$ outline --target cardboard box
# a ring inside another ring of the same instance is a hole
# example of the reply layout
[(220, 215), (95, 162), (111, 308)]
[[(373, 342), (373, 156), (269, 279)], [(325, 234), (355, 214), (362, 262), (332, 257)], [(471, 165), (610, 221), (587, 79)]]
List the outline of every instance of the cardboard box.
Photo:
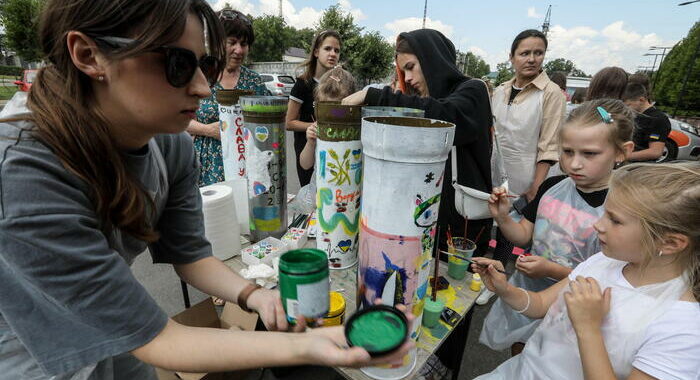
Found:
[[(219, 317), (210, 297), (207, 297), (207, 299), (172, 317), (172, 319), (179, 323), (187, 326), (217, 328), (239, 330), (252, 331), (255, 329), (258, 318), (257, 313), (246, 313), (235, 304), (231, 303), (226, 303), (223, 309), (221, 316)], [(246, 378), (250, 371), (241, 371), (221, 373), (190, 373), (178, 372), (157, 368), (156, 369), (159, 380), (238, 380)]]

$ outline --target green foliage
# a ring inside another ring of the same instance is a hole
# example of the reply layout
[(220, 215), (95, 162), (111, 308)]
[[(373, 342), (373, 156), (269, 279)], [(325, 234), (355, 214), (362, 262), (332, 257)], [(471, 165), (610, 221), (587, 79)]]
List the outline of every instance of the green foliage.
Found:
[(345, 69), (351, 72), (360, 84), (382, 79), (391, 73), (394, 53), (392, 46), (377, 32), (363, 33), (365, 29), (355, 24), (354, 17), (349, 13), (343, 12), (337, 4), (326, 9), (318, 23), (317, 30), (324, 30), (331, 29), (338, 32), (341, 37), (342, 44), (340, 61)]
[(655, 86), (652, 91), (655, 99), (661, 105), (671, 106), (675, 107), (681, 90), (686, 73), (690, 73), (680, 108), (688, 110), (696, 110), (700, 109), (700, 56), (696, 56), (694, 63), (692, 60), (700, 42), (700, 22), (696, 22), (686, 37), (673, 47), (664, 60), (657, 74), (659, 78), (655, 78)]
[(304, 28), (302, 29), (298, 29), (293, 31), (292, 39), (289, 47), (295, 47), (304, 49), (308, 53), (310, 52), (310, 48), (311, 44), (316, 32), (314, 29), (308, 28)]
[(392, 63), (394, 59), (394, 49), (384, 38), (380, 33), (375, 31), (361, 36), (357, 41), (354, 52), (349, 55), (348, 63), (349, 69), (360, 82), (369, 83), (381, 80), (385, 78), (391, 74), (393, 68)]
[(255, 34), (255, 40), (254, 44), (251, 48), (249, 55), (249, 60), (260, 62), (281, 61), (284, 53), (290, 45), (295, 33), (294, 29), (288, 26), (282, 17), (270, 15), (264, 15), (253, 19), (253, 26)]
[(252, 19), (256, 38), (249, 54), (248, 59), (255, 62), (281, 61), (284, 53), (290, 47), (300, 47), (310, 54), (311, 42), (318, 31), (330, 29), (337, 31), (341, 37), (341, 49), (340, 62), (346, 70), (350, 71), (360, 83), (382, 79), (391, 73), (394, 53), (392, 46), (377, 32), (363, 33), (363, 28), (356, 25), (352, 15), (343, 11), (338, 5), (333, 5), (325, 10), (314, 30), (309, 28), (297, 29), (287, 25), (281, 17), (266, 15)]
[(5, 38), (4, 45), (9, 49), (17, 53), (18, 56), (28, 61), (41, 61), (42, 53), (39, 46), (37, 33), (38, 27), (38, 16), (43, 5), (44, 0), (5, 0), (0, 3), (0, 23), (5, 27)]
[(497, 86), (504, 82), (505, 82), (513, 78), (514, 74), (514, 70), (511, 67), (511, 63), (508, 61), (503, 61), (505, 62), (498, 63), (496, 68), (497, 74), (496, 81), (495, 85)]
[(491, 72), (490, 67), (481, 57), (471, 52), (461, 53), (463, 52), (457, 52), (457, 66), (465, 75), (476, 78), (480, 78), (490, 73)]
[(0, 75), (5, 75), (9, 76), (20, 77), (23, 73), (24, 68), (16, 66), (0, 66)]
[(567, 59), (562, 58), (558, 58), (553, 60), (546, 63), (543, 68), (550, 77), (552, 73), (559, 71), (567, 73), (567, 75), (571, 76), (580, 77), (591, 77), (581, 70), (577, 68), (573, 62)]

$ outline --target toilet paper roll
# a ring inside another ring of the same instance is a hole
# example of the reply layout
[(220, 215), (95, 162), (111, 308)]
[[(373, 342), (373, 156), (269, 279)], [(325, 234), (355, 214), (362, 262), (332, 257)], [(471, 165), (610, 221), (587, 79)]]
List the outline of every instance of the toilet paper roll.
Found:
[(202, 208), (204, 220), (205, 235), (211, 244), (214, 256), (222, 260), (226, 260), (240, 253), (240, 227), (236, 215), (236, 210), (232, 188), (227, 185), (216, 184), (200, 188), (200, 193), (202, 197)]

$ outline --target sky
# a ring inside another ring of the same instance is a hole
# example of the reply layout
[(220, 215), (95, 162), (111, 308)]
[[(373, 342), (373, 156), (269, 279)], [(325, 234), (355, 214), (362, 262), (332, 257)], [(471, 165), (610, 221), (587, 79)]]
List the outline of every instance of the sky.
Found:
[[(495, 70), (496, 64), (507, 60), (512, 40), (520, 31), (532, 28), (541, 29), (548, 6), (552, 4), (548, 50), (545, 61), (561, 58), (569, 59), (590, 76), (605, 66), (619, 66), (630, 72), (636, 72), (640, 66), (652, 66), (656, 57), (643, 55), (662, 51), (648, 51), (651, 46), (672, 46), (684, 37), (695, 22), (700, 21), (700, 2), (684, 6), (676, 5), (685, 0), (620, 0), (536, 1), (496, 0), (487, 1), (445, 0), (428, 0), (426, 27), (440, 30), (462, 51), (471, 51), (480, 56)], [(397, 33), (421, 28), (425, 0), (283, 0), (283, 11), (286, 23), (297, 28), (313, 27), (325, 9), (335, 4), (353, 15), (357, 24), (369, 31), (379, 31), (388, 41), (394, 41)], [(255, 16), (266, 14), (278, 14), (279, 0), (208, 0), (216, 11), (228, 3), (237, 9)]]

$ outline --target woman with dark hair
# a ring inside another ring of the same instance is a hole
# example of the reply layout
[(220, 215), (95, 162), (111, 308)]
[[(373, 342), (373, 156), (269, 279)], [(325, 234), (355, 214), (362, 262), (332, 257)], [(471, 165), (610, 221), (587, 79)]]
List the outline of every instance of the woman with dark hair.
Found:
[(628, 75), (625, 70), (619, 67), (611, 66), (613, 67), (606, 67), (597, 72), (591, 79), (587, 92), (586, 100), (591, 100), (604, 98), (621, 99), (628, 82)]
[[(522, 210), (527, 203), (534, 199), (538, 189), (547, 176), (551, 166), (558, 161), (557, 131), (565, 118), (566, 100), (559, 86), (552, 82), (542, 68), (548, 43), (545, 34), (536, 30), (525, 30), (516, 36), (511, 46), (510, 60), (515, 72), (514, 78), (500, 85), (494, 92), (492, 98), (495, 120), (494, 126), (499, 145), (502, 159), (494, 159), (494, 184), (501, 185), (507, 175), (509, 191), (521, 197), (513, 203), (516, 210)], [(499, 231), (497, 237), (497, 245), (493, 256), (505, 264), (513, 248), (513, 244), (507, 241)], [(477, 300), (479, 305), (485, 304), (493, 293), (485, 289)]]
[(300, 155), (306, 144), (306, 129), (315, 124), (314, 116), (314, 90), (321, 76), (338, 64), (340, 57), (341, 41), (340, 36), (336, 31), (327, 30), (317, 34), (314, 38), (309, 56), (301, 66), (304, 71), (298, 78), (290, 93), (286, 121), (286, 129), (294, 132), (294, 146), (296, 158), (296, 167), (300, 186), (306, 186), (312, 179), (313, 169), (304, 169), (299, 162)]
[[(440, 32), (432, 29), (420, 29), (400, 34), (397, 39), (395, 59), (396, 60), (398, 92), (387, 86), (382, 89), (370, 88), (357, 92), (343, 100), (343, 104), (355, 105), (362, 104), (373, 106), (391, 106), (421, 109), (425, 111), (425, 117), (454, 123), (456, 127), (454, 139), (457, 161), (457, 183), (487, 193), (492, 187), (490, 166), (492, 117), (487, 86), (483, 81), (465, 76), (456, 66), (456, 51), (453, 43)], [(446, 234), (449, 226), (455, 236), (459, 236), (464, 229), (466, 219), (457, 212), (454, 201), (456, 191), (452, 185), (452, 158), (450, 154), (447, 160), (443, 177), (438, 218), (438, 224), (441, 232), (437, 242), (442, 249), (447, 250)], [(437, 353), (442, 363), (454, 370), (462, 359), (468, 327), (461, 323)], [(489, 232), (493, 223), (492, 219), (470, 220), (468, 222), (467, 237), (473, 241), (481, 229), (486, 229), (477, 242), (476, 256), (482, 256), (488, 248)], [(404, 149), (420, 149), (420, 142), (415, 146)]]
[(212, 255), (211, 244), (205, 239), (201, 197), (196, 183), (200, 172), (192, 141), (185, 131), (198, 108), (198, 101), (211, 95), (209, 87), (218, 80), (225, 58), (224, 33), (206, 0), (48, 0), (43, 8), (38, 35), (47, 65), (39, 70), (28, 97), (28, 113), (16, 114), (0, 122), (0, 332), (0, 377), (6, 379), (79, 379), (102, 380), (123, 379), (156, 380), (154, 366), (182, 372), (217, 372), (266, 366), (309, 364), (332, 366), (363, 366), (403, 357), (412, 344), (406, 343), (394, 356), (372, 359), (361, 347), (343, 348), (346, 343), (343, 327), (331, 327), (300, 334), (237, 331), (183, 326), (168, 317), (133, 276), (129, 266), (147, 247), (155, 262), (172, 264), (177, 274), (191, 285), (258, 313), (269, 330), (287, 330), (288, 324), (277, 291), (263, 289), (245, 280)]
[[(399, 91), (394, 91), (388, 86), (382, 89), (370, 88), (358, 92), (344, 99), (343, 104), (364, 104), (372, 106), (393, 106), (415, 108), (425, 110), (425, 117), (454, 123), (456, 127), (454, 142), (457, 155), (457, 178), (459, 184), (485, 192), (492, 188), (490, 166), (491, 144), (490, 130), (492, 119), (487, 87), (483, 81), (466, 77), (455, 65), (455, 48), (451, 41), (438, 31), (430, 29), (421, 29), (399, 35), (396, 46), (396, 66)], [(452, 176), (451, 157), (448, 158), (444, 175), (438, 222), (441, 232), (440, 245), (446, 249), (445, 236), (449, 226), (454, 234), (464, 230), (465, 219), (457, 212), (454, 202), (454, 188), (449, 180)], [(479, 220), (469, 220), (468, 238), (474, 239), (483, 226), (491, 227), (492, 219)], [(478, 242), (477, 255), (485, 253), (490, 235), (486, 232)]]
[(259, 74), (242, 65), (245, 60), (254, 41), (255, 37), (252, 23), (248, 17), (238, 11), (230, 9), (225, 9), (217, 13), (219, 20), (223, 26), (226, 38), (226, 65), (221, 77), (214, 85), (211, 90), (212, 94), (209, 98), (203, 99), (197, 112), (197, 119), (191, 121), (187, 131), (194, 136), (194, 144), (201, 167), (199, 186), (203, 186), (225, 181), (224, 174), (219, 122), (219, 111), (216, 96), (217, 91), (221, 89), (230, 89), (251, 90), (257, 95), (269, 95), (269, 91), (265, 87)]

